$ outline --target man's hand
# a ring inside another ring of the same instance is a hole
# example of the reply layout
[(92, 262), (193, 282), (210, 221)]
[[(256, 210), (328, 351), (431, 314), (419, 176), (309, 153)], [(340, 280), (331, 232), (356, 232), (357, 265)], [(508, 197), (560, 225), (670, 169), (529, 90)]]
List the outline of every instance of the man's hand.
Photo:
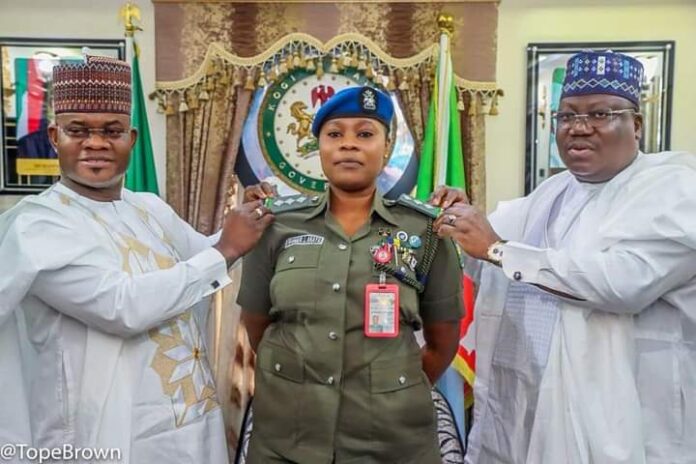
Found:
[(243, 203), (247, 203), (259, 200), (263, 200), (269, 197), (273, 197), (278, 196), (276, 187), (266, 182), (261, 182), (261, 183), (249, 186), (245, 188), (243, 198)]
[(439, 186), (432, 193), (428, 202), (429, 204), (445, 209), (456, 203), (470, 204), (469, 200), (464, 190), (445, 186)]
[(487, 251), (492, 244), (501, 239), (492, 227), (483, 213), (473, 206), (462, 203), (455, 203), (454, 205), (444, 210), (434, 223), (434, 229), (440, 237), (452, 237), (468, 255), (478, 259), (488, 259)]
[(227, 261), (228, 265), (251, 250), (257, 244), (265, 229), (273, 222), (274, 217), (267, 208), (263, 207), (263, 201), (257, 200), (252, 202), (246, 203), (233, 209), (226, 215), (220, 239), (214, 247), (220, 251)]

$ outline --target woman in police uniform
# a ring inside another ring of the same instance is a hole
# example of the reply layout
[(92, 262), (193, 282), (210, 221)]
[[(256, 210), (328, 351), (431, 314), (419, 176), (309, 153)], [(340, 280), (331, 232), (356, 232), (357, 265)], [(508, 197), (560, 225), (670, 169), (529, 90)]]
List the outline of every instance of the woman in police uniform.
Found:
[[(431, 229), (436, 210), (412, 199), (386, 200), (377, 192), (376, 181), (387, 155), (389, 129), (394, 110), (389, 96), (371, 87), (355, 87), (338, 92), (318, 110), (311, 130), (319, 141), (321, 163), (330, 187), (325, 195), (278, 198), (270, 208), (277, 217), (256, 248), (244, 258), (242, 283), (238, 299), (252, 346), (257, 354), (254, 406), (254, 426), (247, 459), (250, 464), (273, 462), (320, 463), (411, 463), (418, 464), (441, 463), (430, 387), (453, 359), (458, 342), (458, 322), (462, 314), (461, 272), (457, 253), (452, 241), (438, 239)], [(422, 327), (426, 344), (420, 349), (413, 332)]]

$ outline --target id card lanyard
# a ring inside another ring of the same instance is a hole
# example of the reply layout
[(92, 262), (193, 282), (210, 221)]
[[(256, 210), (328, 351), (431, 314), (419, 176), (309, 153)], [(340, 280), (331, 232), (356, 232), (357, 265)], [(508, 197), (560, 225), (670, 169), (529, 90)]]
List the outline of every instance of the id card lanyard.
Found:
[(399, 288), (398, 284), (390, 284), (386, 283), (386, 273), (382, 271), (379, 278), (379, 283), (367, 283), (365, 289), (364, 318), (364, 332), (366, 337), (377, 338), (393, 338), (398, 336), (399, 332)]

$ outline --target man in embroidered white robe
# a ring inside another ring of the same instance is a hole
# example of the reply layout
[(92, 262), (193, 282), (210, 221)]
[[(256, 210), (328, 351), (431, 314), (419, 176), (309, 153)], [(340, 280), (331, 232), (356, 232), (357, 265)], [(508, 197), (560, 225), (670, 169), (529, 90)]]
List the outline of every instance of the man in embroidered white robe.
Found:
[(583, 52), (570, 59), (556, 123), (556, 136), (562, 158), (569, 170), (546, 181), (528, 197), (501, 204), (488, 220), (469, 205), (458, 205), (446, 210), (438, 225), (440, 234), (453, 236), (470, 256), (487, 261), (480, 268), (476, 321), (477, 376), (475, 386), (475, 414), (466, 460), (469, 464), (506, 463), (554, 464), (661, 463), (683, 464), (696, 462), (696, 234), (696, 156), (686, 153), (670, 152), (646, 155), (638, 150), (643, 118), (638, 113), (642, 67), (638, 61), (617, 53)]
[(155, 195), (133, 193), (121, 188), (137, 132), (130, 127), (130, 68), (126, 63), (88, 56), (85, 63), (55, 67), (54, 74), (56, 122), (49, 129), (50, 140), (58, 152), (62, 181), (36, 197), (29, 197), (0, 217), (0, 392), (0, 443), (25, 444), (36, 447), (117, 448), (120, 452), (120, 463), (229, 463), (224, 427), (203, 335), (207, 307), (204, 298), (229, 283), (227, 271), (231, 263), (253, 246), (273, 217), (256, 201), (230, 212), (221, 233), (209, 238), (196, 232)]

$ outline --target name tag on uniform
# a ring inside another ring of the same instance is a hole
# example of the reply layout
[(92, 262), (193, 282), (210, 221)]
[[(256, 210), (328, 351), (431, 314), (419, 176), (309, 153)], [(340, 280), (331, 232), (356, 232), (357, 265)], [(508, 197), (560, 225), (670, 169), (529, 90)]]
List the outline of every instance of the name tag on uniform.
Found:
[(364, 331), (367, 337), (385, 338), (396, 337), (399, 332), (399, 286), (396, 284), (383, 284), (374, 283), (366, 285), (365, 292)]
[(323, 245), (324, 241), (324, 237), (312, 234), (307, 234), (288, 238), (285, 242), (283, 247), (286, 249), (293, 246)]

